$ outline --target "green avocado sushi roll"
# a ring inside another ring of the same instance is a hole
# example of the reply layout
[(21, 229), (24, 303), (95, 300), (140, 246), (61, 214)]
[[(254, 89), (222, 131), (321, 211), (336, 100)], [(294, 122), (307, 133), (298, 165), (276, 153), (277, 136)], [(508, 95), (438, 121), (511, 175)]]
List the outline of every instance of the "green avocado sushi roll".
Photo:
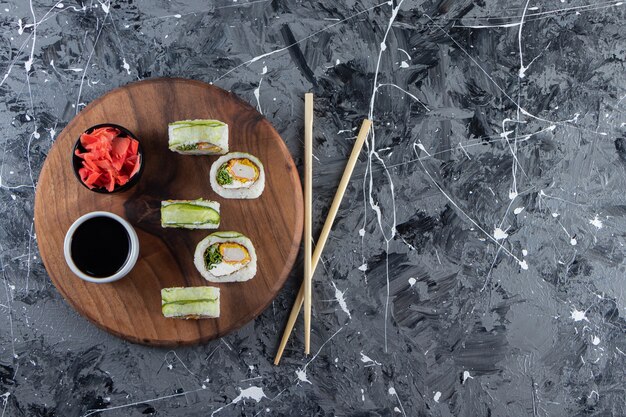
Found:
[(220, 288), (204, 286), (206, 287), (179, 287), (165, 288), (161, 290), (162, 304), (162, 313), (167, 318), (199, 319), (200, 318), (216, 318), (220, 316)]
[(220, 222), (220, 203), (208, 200), (199, 199), (195, 200), (167, 200), (161, 202), (161, 225), (165, 228), (210, 229), (218, 229)]
[(218, 120), (208, 120), (196, 119), (173, 122), (168, 124), (169, 149), (182, 154), (205, 155), (215, 155), (226, 154), (228, 151), (228, 125)]

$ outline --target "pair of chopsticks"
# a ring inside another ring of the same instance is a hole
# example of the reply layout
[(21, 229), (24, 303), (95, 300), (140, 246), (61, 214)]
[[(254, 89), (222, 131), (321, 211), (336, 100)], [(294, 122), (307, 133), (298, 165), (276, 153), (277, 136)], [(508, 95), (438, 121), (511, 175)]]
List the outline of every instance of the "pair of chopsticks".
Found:
[(304, 304), (305, 350), (306, 355), (310, 353), (311, 301), (312, 278), (339, 208), (341, 202), (359, 155), (372, 123), (370, 119), (365, 119), (362, 124), (345, 169), (313, 253), (311, 255), (312, 235), (311, 231), (312, 205), (312, 138), (313, 116), (313, 96), (310, 92), (305, 97), (305, 158), (304, 162), (305, 168), (304, 194), (305, 202), (304, 237), (304, 281), (298, 293), (289, 317), (274, 362), (275, 366), (279, 364), (281, 358), (300, 311)]

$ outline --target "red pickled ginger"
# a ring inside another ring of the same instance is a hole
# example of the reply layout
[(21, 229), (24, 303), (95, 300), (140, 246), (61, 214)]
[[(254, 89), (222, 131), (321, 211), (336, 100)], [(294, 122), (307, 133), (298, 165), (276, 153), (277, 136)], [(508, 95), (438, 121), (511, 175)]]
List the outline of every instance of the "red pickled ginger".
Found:
[(85, 150), (82, 154), (77, 148), (75, 153), (82, 161), (82, 167), (77, 171), (83, 183), (91, 189), (98, 188), (106, 188), (110, 193), (117, 186), (124, 186), (138, 172), (141, 165), (141, 157), (138, 152), (138, 140), (121, 135), (120, 129), (112, 127), (103, 127), (94, 130), (90, 133), (83, 133), (80, 138), (80, 143)]

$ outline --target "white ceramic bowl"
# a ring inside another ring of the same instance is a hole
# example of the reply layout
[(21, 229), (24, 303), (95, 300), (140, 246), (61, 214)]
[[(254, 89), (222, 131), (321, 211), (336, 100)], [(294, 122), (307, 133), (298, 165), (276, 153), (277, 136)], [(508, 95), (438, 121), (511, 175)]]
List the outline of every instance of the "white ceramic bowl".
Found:
[[(108, 283), (116, 281), (122, 278), (130, 272), (136, 263), (139, 255), (139, 240), (136, 232), (128, 222), (118, 215), (104, 211), (94, 211), (86, 214), (77, 219), (70, 227), (65, 235), (64, 244), (64, 256), (67, 264), (72, 272), (80, 278), (86, 281), (94, 283)], [(119, 222), (126, 230), (130, 239), (129, 246), (129, 255), (125, 263), (115, 274), (108, 277), (93, 277), (82, 272), (75, 264), (71, 255), (71, 245), (73, 234), (80, 225), (89, 219), (100, 216), (109, 217)]]

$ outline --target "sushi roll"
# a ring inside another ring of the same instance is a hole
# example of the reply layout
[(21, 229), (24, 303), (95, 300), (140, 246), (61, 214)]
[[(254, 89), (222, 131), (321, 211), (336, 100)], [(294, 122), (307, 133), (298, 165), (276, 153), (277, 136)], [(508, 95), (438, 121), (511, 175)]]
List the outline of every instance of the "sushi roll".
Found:
[(161, 290), (162, 304), (162, 313), (167, 318), (199, 319), (200, 318), (216, 318), (220, 316), (220, 288), (204, 286), (206, 287), (180, 287), (164, 288)]
[(265, 185), (265, 175), (263, 165), (260, 160), (251, 154), (239, 152), (233, 152), (219, 158), (212, 164), (210, 172), (210, 181), (212, 189), (219, 195), (224, 198), (235, 199), (251, 199), (258, 198), (263, 192)]
[(196, 200), (167, 200), (161, 202), (161, 225), (165, 228), (209, 229), (218, 229), (220, 222), (220, 203), (201, 199)]
[(255, 249), (250, 239), (240, 233), (231, 231), (220, 231), (210, 235), (198, 243), (195, 253), (194, 260), (195, 265), (198, 270), (205, 279), (212, 282), (236, 282), (247, 281), (255, 276), (257, 268), (257, 259)]
[(196, 119), (173, 122), (168, 124), (169, 145), (169, 149), (182, 154), (209, 155), (227, 154), (228, 150), (228, 125), (218, 120), (206, 120)]

